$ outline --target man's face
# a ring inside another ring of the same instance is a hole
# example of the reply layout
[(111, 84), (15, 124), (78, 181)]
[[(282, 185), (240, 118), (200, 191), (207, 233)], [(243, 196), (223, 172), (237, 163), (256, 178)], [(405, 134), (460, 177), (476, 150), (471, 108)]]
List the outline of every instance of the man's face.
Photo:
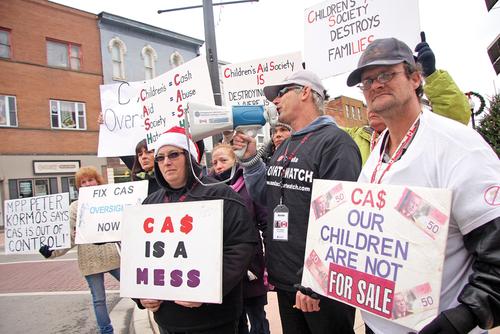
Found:
[(394, 306), (395, 308), (398, 313), (405, 313), (407, 310), (407, 305), (404, 296), (400, 293), (396, 293), (394, 297)]
[[(362, 82), (367, 79), (372, 79), (373, 83), (369, 89), (363, 91), (364, 96), (369, 110), (379, 115), (386, 115), (391, 112), (398, 111), (408, 105), (411, 99), (416, 98), (415, 90), (419, 85), (421, 80), (418, 73), (413, 73), (408, 79), (405, 73), (404, 63), (390, 66), (374, 66), (363, 71), (361, 78)], [(377, 79), (383, 73), (388, 74), (392, 74), (392, 78), (388, 81), (384, 83), (380, 83)]]
[(292, 124), (293, 122), (300, 113), (301, 93), (306, 88), (295, 85), (291, 85), (282, 89), (278, 95), (272, 102), (276, 105), (277, 109), (279, 115), (278, 120), (283, 123), (288, 124)]
[(281, 145), (283, 141), (290, 137), (290, 130), (283, 126), (279, 126), (279, 125), (274, 128), (272, 138), (274, 144), (276, 148), (277, 148)]
[(369, 109), (368, 110), (368, 114), (367, 112), (369, 125), (373, 130), (374, 128), (375, 132), (380, 133), (384, 130), (385, 130), (386, 126), (382, 118), (377, 114)]

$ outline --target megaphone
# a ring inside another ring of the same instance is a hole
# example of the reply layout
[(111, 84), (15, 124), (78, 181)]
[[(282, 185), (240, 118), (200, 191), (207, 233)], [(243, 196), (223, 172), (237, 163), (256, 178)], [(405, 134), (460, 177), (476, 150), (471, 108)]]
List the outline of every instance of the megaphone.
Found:
[[(262, 105), (242, 106), (232, 106), (226, 107), (222, 106), (208, 105), (192, 102), (188, 102), (185, 109), (188, 130), (195, 142), (211, 136), (219, 134), (225, 131), (238, 131), (250, 136), (255, 137), (258, 130), (268, 122), (273, 126), (276, 124), (278, 117), (276, 106), (273, 104), (266, 108)], [(235, 152), (238, 158), (242, 158), (247, 148)]]

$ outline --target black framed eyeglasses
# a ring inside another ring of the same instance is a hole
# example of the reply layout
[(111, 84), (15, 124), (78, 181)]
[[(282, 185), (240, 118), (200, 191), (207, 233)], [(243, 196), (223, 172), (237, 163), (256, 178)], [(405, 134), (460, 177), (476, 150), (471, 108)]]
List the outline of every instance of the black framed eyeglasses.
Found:
[(172, 151), (174, 152), (170, 152), (166, 155), (158, 155), (154, 158), (155, 162), (160, 163), (164, 161), (166, 157), (167, 159), (171, 161), (178, 159), (181, 155), (184, 155), (184, 151)]
[(361, 90), (365, 91), (370, 89), (373, 83), (376, 81), (381, 84), (385, 84), (392, 80), (397, 74), (404, 73), (404, 71), (401, 71), (397, 72), (384, 72), (380, 73), (374, 78), (364, 78), (358, 86)]
[(281, 97), (287, 93), (288, 92), (292, 90), (301, 89), (303, 88), (303, 86), (295, 85), (291, 85), (293, 86), (288, 86), (284, 87), (280, 90), (278, 92), (277, 97)]

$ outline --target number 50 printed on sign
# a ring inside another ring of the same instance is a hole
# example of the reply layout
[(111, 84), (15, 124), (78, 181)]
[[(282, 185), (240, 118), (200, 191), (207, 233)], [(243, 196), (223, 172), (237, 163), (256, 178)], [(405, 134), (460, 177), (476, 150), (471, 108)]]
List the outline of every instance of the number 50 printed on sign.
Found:
[(324, 180), (314, 180), (308, 229), (302, 284), (327, 297), (341, 301), (412, 329), (418, 330), (437, 316), (452, 193), (448, 190), (413, 187), (393, 186)]

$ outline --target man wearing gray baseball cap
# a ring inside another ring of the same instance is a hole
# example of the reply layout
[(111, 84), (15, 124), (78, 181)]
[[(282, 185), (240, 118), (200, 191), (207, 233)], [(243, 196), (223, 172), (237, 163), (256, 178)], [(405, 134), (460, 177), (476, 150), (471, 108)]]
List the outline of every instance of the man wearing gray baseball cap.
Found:
[[(358, 182), (402, 185), (410, 187), (444, 188), (452, 191), (451, 211), (446, 246), (438, 316), (427, 324), (415, 323), (415, 329), (403, 326), (400, 318), (392, 321), (362, 311), (365, 324), (376, 333), (407, 333), (418, 329), (420, 334), (455, 333), (481, 333), (500, 324), (500, 205), (492, 199), (492, 189), (498, 193), (500, 176), (500, 161), (494, 152), (478, 133), (464, 125), (423, 109), (420, 103), (423, 82), (421, 72), (416, 66), (412, 51), (405, 43), (394, 38), (374, 40), (362, 54), (357, 67), (347, 78), (348, 86), (359, 84), (370, 110), (380, 116), (387, 126), (362, 169)], [(416, 307), (412, 312), (411, 318), (423, 313), (422, 307)], [(416, 273), (427, 268), (412, 268)], [(401, 292), (396, 284), (396, 293)]]
[(240, 149), (247, 144), (247, 149), (243, 160), (245, 183), (249, 192), (255, 201), (266, 205), (269, 213), (266, 231), (264, 235), (269, 282), (274, 285), (277, 294), (283, 333), (293, 334), (353, 333), (355, 309), (337, 301), (319, 296), (307, 287), (300, 286), (304, 261), (312, 185), (314, 178), (350, 181), (357, 179), (361, 166), (361, 158), (357, 146), (347, 133), (339, 129), (332, 118), (324, 115), (325, 88), (316, 74), (306, 70), (299, 70), (280, 83), (264, 87), (264, 92), (267, 99), (276, 105), (279, 115), (279, 121), (291, 126), (294, 133), (276, 149), (267, 166), (259, 159), (255, 159), (255, 139), (239, 133), (233, 137), (234, 149)]

